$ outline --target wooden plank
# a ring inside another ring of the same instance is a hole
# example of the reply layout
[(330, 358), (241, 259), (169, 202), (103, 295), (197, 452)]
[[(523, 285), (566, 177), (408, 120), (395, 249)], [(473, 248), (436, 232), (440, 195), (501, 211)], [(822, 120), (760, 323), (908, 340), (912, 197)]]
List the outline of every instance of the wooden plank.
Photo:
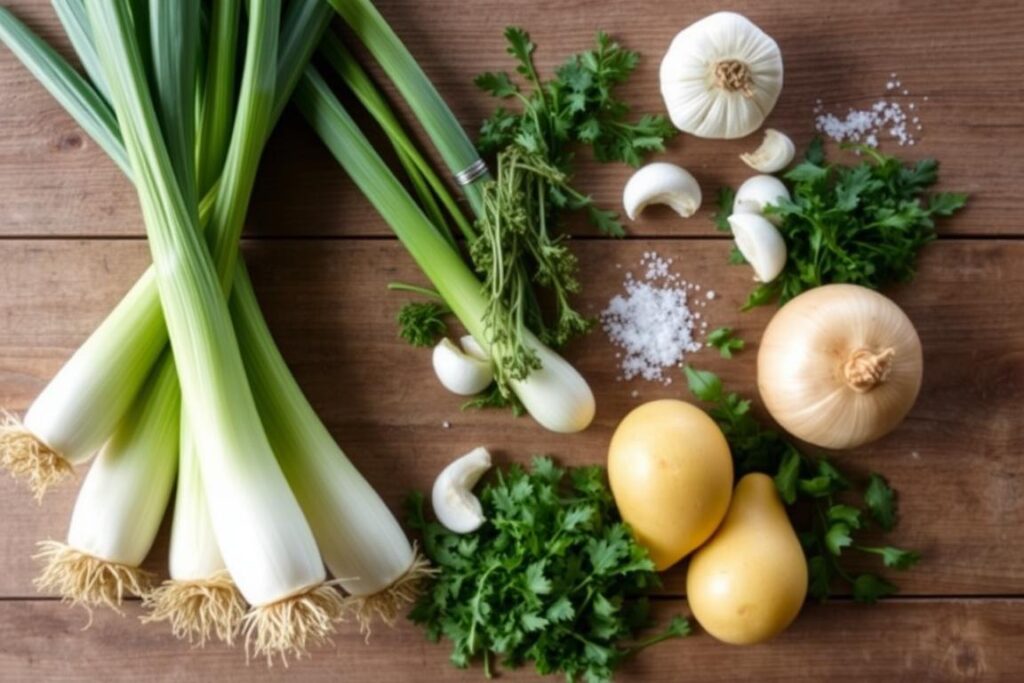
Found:
[[(789, 630), (768, 644), (742, 648), (724, 645), (699, 632), (685, 641), (663, 643), (641, 654), (622, 668), (617, 681), (660, 681), (729, 682), (739, 680), (775, 681), (954, 680), (1019, 681), (1024, 675), (1024, 661), (1018, 654), (1024, 642), (1024, 612), (1020, 599), (889, 601), (869, 608), (848, 603), (808, 606)], [(394, 681), (411, 679), (431, 681), (483, 681), (480, 667), (460, 672), (447, 662), (448, 644), (430, 644), (410, 623), (402, 622), (393, 630), (381, 629), (365, 644), (355, 625), (342, 625), (333, 644), (286, 668), (255, 661), (246, 666), (243, 650), (213, 644), (199, 651), (173, 639), (164, 627), (136, 623), (140, 610), (135, 603), (127, 607), (124, 619), (107, 610), (95, 612), (91, 628), (81, 630), (88, 620), (84, 612), (50, 601), (0, 602), (0, 661), (6, 682), (19, 683), (33, 681), (203, 681), (246, 682), (300, 680), (304, 682), (335, 681), (341, 676), (358, 681)], [(658, 603), (655, 618), (663, 620), (686, 609), (681, 600)], [(532, 669), (500, 673), (503, 680), (538, 680)]]
[[(934, 155), (943, 161), (944, 186), (972, 193), (971, 208), (941, 228), (945, 234), (1024, 235), (1014, 212), (1015, 183), (1024, 173), (1024, 123), (1018, 113), (1024, 101), (1024, 84), (1014, 75), (1024, 70), (1024, 53), (1018, 48), (1024, 17), (1013, 2), (993, 1), (970, 3), (887, 2), (800, 4), (744, 1), (730, 7), (749, 15), (780, 42), (786, 61), (786, 89), (768, 123), (791, 134), (802, 146), (813, 132), (813, 108), (818, 97), (833, 111), (867, 107), (884, 94), (889, 75), (895, 71), (916, 102), (924, 126), (918, 146), (899, 150), (911, 157)], [(540, 50), (536, 60), (547, 73), (570, 52), (587, 48), (596, 29), (612, 30), (625, 45), (642, 50), (645, 59), (624, 93), (637, 111), (662, 111), (656, 71), (663, 52), (678, 29), (719, 8), (715, 2), (666, 3), (650, 0), (628, 3), (513, 3), (483, 0), (453, 17), (442, 4), (386, 0), (378, 3), (469, 131), (496, 105), (473, 87), (472, 78), (481, 71), (512, 68), (500, 37), (503, 25), (517, 23), (532, 31)], [(85, 236), (139, 234), (141, 226), (131, 188), (5, 49), (0, 55), (0, 204), (5, 209), (0, 234)], [(384, 227), (296, 116), (289, 116), (270, 143), (251, 213), (252, 233), (297, 236), (386, 234)], [(684, 164), (696, 174), (705, 191), (705, 209), (693, 220), (684, 222), (656, 209), (631, 228), (635, 235), (712, 234), (713, 193), (722, 183), (737, 184), (750, 173), (735, 156), (756, 146), (757, 135), (738, 141), (715, 141), (679, 136), (664, 159)], [(607, 207), (617, 207), (629, 169), (621, 165), (597, 166), (583, 159), (578, 183)], [(61, 47), (66, 47), (47, 0), (16, 0), (11, 9)], [(589, 233), (590, 229), (574, 220), (573, 231)]]
[[(894, 294), (918, 326), (926, 352), (926, 382), (918, 405), (901, 429), (880, 443), (837, 456), (843, 466), (864, 477), (871, 470), (883, 471), (901, 494), (902, 523), (892, 542), (923, 550), (925, 562), (898, 580), (907, 594), (923, 595), (1024, 593), (1024, 551), (1015, 541), (1024, 519), (1024, 462), (1018, 456), (1024, 445), (1019, 406), (1024, 394), (1024, 282), (1022, 241), (948, 241), (927, 248), (918, 282)], [(410, 349), (396, 337), (394, 316), (404, 297), (384, 290), (390, 280), (422, 281), (406, 254), (395, 242), (374, 240), (312, 241), (272, 240), (245, 245), (264, 307), (280, 346), (316, 409), (353, 459), (396, 511), (409, 490), (427, 488), (446, 461), (482, 443), (496, 450), (497, 461), (524, 460), (532, 453), (552, 453), (573, 464), (602, 463), (612, 430), (623, 414), (643, 400), (686, 395), (680, 376), (669, 386), (640, 382), (617, 382), (614, 351), (600, 330), (573, 345), (568, 353), (592, 384), (600, 404), (595, 424), (583, 434), (565, 437), (544, 432), (528, 419), (516, 420), (501, 412), (462, 413), (457, 399), (445, 393), (433, 378), (427, 350)], [(22, 411), (61, 364), (123, 293), (148, 260), (143, 241), (0, 241), (0, 399), (0, 405)], [(577, 244), (586, 283), (581, 309), (595, 315), (619, 289), (623, 274), (651, 249), (674, 259), (677, 273), (719, 294), (703, 311), (711, 326), (733, 325), (753, 347), (727, 362), (704, 350), (691, 361), (720, 373), (732, 388), (753, 394), (756, 341), (771, 311), (736, 312), (751, 282), (745, 268), (724, 267), (729, 245), (719, 240), (639, 240), (620, 243), (581, 240)], [(31, 596), (33, 542), (64, 533), (75, 487), (56, 492), (40, 508), (5, 478), (0, 485), (0, 596)], [(667, 591), (680, 595), (683, 575), (678, 568), (667, 575)], [(151, 561), (158, 570), (164, 565), (162, 542)]]

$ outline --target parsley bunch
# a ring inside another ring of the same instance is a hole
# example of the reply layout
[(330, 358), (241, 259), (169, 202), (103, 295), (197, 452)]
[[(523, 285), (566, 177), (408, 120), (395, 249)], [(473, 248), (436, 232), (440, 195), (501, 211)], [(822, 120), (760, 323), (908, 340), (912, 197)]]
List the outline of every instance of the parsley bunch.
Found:
[[(539, 358), (523, 343), (525, 329), (533, 330), (545, 343), (557, 346), (589, 328), (591, 322), (572, 308), (570, 297), (580, 290), (577, 260), (564, 243), (559, 227), (559, 215), (566, 211), (585, 211), (592, 223), (604, 234), (621, 237), (625, 233), (616, 213), (596, 207), (590, 198), (571, 186), (574, 154), (579, 145), (589, 146), (599, 162), (619, 161), (638, 166), (648, 152), (664, 150), (664, 141), (676, 132), (665, 117), (648, 115), (630, 123), (628, 106), (614, 95), (614, 87), (627, 79), (639, 60), (637, 53), (622, 48), (603, 33), (598, 34), (595, 49), (570, 56), (550, 80), (542, 80), (532, 59), (536, 47), (524, 30), (512, 26), (505, 31), (509, 54), (517, 61), (516, 71), (524, 83), (522, 87), (506, 72), (484, 73), (475, 80), (478, 87), (499, 98), (518, 101), (518, 112), (500, 106), (483, 124), (478, 144), (483, 153), (497, 156), (496, 177), (483, 186), (483, 211), (477, 222), (477, 236), (471, 243), (471, 255), (492, 303), (484, 315), (488, 330), (501, 348), (502, 360), (496, 364), (507, 374), (498, 381), (523, 378), (539, 365)], [(552, 315), (544, 316), (537, 289), (545, 291), (553, 300)]]
[(725, 434), (733, 456), (737, 477), (756, 471), (773, 475), (782, 499), (790, 507), (803, 500), (810, 509), (810, 522), (798, 534), (808, 559), (810, 595), (822, 600), (828, 597), (836, 582), (848, 584), (856, 601), (871, 602), (896, 592), (896, 586), (874, 573), (855, 573), (842, 565), (847, 549), (878, 556), (885, 567), (898, 570), (910, 569), (920, 558), (917, 552), (889, 546), (880, 547), (866, 546), (856, 541), (857, 534), (873, 524), (888, 533), (896, 525), (895, 494), (881, 475), (872, 473), (866, 486), (861, 493), (863, 508), (838, 499), (839, 494), (853, 491), (852, 482), (827, 460), (806, 455), (780, 433), (763, 427), (751, 413), (751, 402), (735, 393), (726, 393), (720, 379), (709, 371), (699, 371), (687, 366), (685, 371), (690, 391), (698, 399), (713, 404), (709, 413)]
[[(793, 197), (768, 207), (764, 213), (782, 217), (780, 229), (786, 243), (788, 256), (785, 268), (775, 280), (761, 285), (750, 294), (745, 309), (765, 304), (777, 299), (783, 303), (804, 291), (827, 283), (850, 283), (876, 289), (891, 283), (910, 281), (914, 276), (918, 250), (935, 238), (935, 218), (949, 216), (964, 206), (967, 196), (961, 193), (924, 194), (937, 180), (938, 162), (926, 158), (913, 165), (904, 165), (899, 159), (865, 146), (854, 147), (867, 159), (854, 166), (827, 163), (821, 141), (817, 138), (810, 146), (804, 161), (785, 174)], [(725, 187), (720, 194), (716, 224), (719, 229), (728, 230), (727, 217), (731, 212), (734, 193)], [(732, 262), (743, 262), (734, 251)]]
[(536, 457), (529, 473), (515, 464), (484, 487), (479, 496), (487, 520), (477, 533), (458, 535), (424, 518), (422, 495), (414, 494), (410, 501), (410, 526), (421, 534), (424, 552), (439, 570), (434, 583), (416, 604), (409, 617), (424, 627), (430, 640), (446, 637), (453, 642), (452, 662), (461, 669), (480, 658), (488, 678), (499, 657), (503, 666), (516, 667), (532, 660), (540, 674), (562, 672), (570, 682), (581, 678), (593, 682), (609, 680), (615, 667), (635, 651), (669, 638), (688, 635), (689, 623), (677, 616), (664, 631), (642, 641), (635, 639), (639, 630), (649, 625), (648, 602), (643, 596), (660, 582), (646, 550), (637, 544), (619, 516), (601, 467), (582, 467), (565, 471), (546, 457)]

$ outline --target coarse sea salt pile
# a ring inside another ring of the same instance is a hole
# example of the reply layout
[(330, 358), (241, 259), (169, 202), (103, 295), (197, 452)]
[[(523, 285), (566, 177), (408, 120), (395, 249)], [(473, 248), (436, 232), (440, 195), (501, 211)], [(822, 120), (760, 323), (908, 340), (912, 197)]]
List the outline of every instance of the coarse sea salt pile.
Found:
[(887, 135), (898, 142), (899, 146), (913, 146), (916, 142), (915, 134), (923, 129), (917, 107), (917, 103), (909, 100), (910, 92), (893, 72), (886, 84), (886, 90), (892, 95), (878, 100), (868, 109), (857, 110), (850, 108), (843, 119), (833, 113), (826, 112), (822, 100), (818, 99), (814, 111), (817, 130), (836, 142), (846, 142), (861, 143), (871, 147), (877, 147), (881, 136)]
[(715, 298), (715, 292), (709, 290), (700, 295), (701, 285), (683, 280), (671, 270), (672, 258), (663, 258), (654, 252), (645, 252), (639, 264), (639, 277), (628, 271), (623, 284), (625, 292), (612, 298), (601, 315), (601, 323), (611, 342), (620, 349), (616, 354), (620, 371), (619, 380), (629, 380), (638, 377), (671, 385), (672, 379), (664, 370), (682, 365), (686, 354), (700, 350), (703, 344), (695, 339), (708, 328), (700, 310)]

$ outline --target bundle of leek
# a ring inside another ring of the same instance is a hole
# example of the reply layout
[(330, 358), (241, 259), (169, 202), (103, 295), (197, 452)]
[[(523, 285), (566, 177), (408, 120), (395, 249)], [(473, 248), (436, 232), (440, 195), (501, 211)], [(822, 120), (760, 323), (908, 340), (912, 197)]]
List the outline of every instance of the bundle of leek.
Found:
[[(145, 33), (143, 4), (89, 0), (85, 14), (79, 0), (56, 0), (60, 16), (96, 86), (91, 85), (4, 10), (0, 10), (0, 37), (138, 185), (155, 264), (33, 405), (23, 426), (7, 427), (1, 447), (5, 460), (31, 464), (38, 484), (86, 458), (122, 424), (134, 425), (134, 406), (177, 401), (178, 379), (183, 393), (181, 464), (171, 550), (171, 581), (147, 597), (155, 619), (168, 618), (177, 634), (204, 641), (211, 633), (230, 641), (242, 614), (234, 584), (252, 607), (245, 617), (247, 638), (261, 655), (297, 653), (327, 637), (344, 604), (326, 583), (320, 552), (364, 620), (374, 613), (391, 620), (426, 569), (384, 503), (345, 457), (308, 404), (272, 341), (237, 253), (237, 243), (260, 151), (330, 15), (318, 0), (291, 2), (278, 40), (279, 2), (251, 0), (244, 72), (233, 128), (231, 118), (235, 34), (240, 1), (215, 1), (204, 89), (195, 97), (195, 70), (181, 51), (192, 51), (185, 36), (199, 35), (196, 3), (150, 3), (153, 84), (146, 77), (138, 33)], [(118, 604), (123, 588), (143, 593), (139, 555), (108, 553), (77, 542), (70, 533), (68, 546), (49, 546), (50, 563), (41, 583), (75, 602)], [(138, 456), (130, 472), (82, 490), (115, 486), (146, 493)], [(157, 399), (158, 389), (138, 391), (166, 345), (169, 331), (178, 372), (167, 354), (150, 382), (170, 385), (169, 398)], [(106, 538), (108, 547), (126, 543), (126, 533), (94, 523), (94, 534)], [(157, 527), (147, 518), (137, 531), (147, 551)], [(199, 131), (191, 130), (192, 102), (199, 102)], [(208, 220), (208, 253), (196, 227)], [(106, 576), (99, 591), (89, 577)], [(68, 547), (79, 562), (67, 561)]]

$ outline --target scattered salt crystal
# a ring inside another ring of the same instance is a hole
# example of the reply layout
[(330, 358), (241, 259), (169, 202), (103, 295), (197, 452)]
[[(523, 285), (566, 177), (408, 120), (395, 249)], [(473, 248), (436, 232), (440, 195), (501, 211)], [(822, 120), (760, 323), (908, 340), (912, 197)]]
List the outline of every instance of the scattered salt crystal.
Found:
[[(900, 101), (882, 98), (876, 101), (867, 109), (857, 110), (850, 108), (845, 115), (841, 117), (834, 113), (827, 112), (819, 99), (813, 111), (817, 130), (837, 142), (861, 143), (870, 147), (877, 147), (879, 143), (879, 134), (884, 133), (902, 145), (914, 145), (915, 139), (907, 124), (908, 118)], [(909, 96), (909, 89), (903, 88), (894, 71), (886, 83), (886, 91), (901, 89), (902, 96)], [(916, 103), (910, 102), (905, 105), (912, 110), (916, 109)]]
[(713, 290), (708, 290), (705, 295), (708, 300), (714, 300), (717, 296), (715, 291)]
[(699, 351), (703, 345), (694, 338), (695, 320), (700, 318), (700, 313), (692, 312), (689, 306), (689, 291), (700, 287), (694, 283), (684, 281), (669, 269), (670, 262), (653, 252), (644, 252), (638, 271), (643, 274), (639, 279), (630, 273), (626, 274), (623, 285), (625, 292), (612, 298), (601, 315), (602, 326), (612, 343), (622, 351), (616, 355), (621, 376), (617, 379), (631, 380), (637, 377), (670, 385), (672, 379), (664, 374), (664, 369), (680, 365), (684, 360), (686, 353)]
[(451, 428), (451, 424), (449, 421), (446, 421), (442, 422), (442, 427), (445, 429), (449, 429)]
[(637, 390), (632, 390), (631, 393), (631, 397), (636, 398), (639, 396), (639, 391)]

